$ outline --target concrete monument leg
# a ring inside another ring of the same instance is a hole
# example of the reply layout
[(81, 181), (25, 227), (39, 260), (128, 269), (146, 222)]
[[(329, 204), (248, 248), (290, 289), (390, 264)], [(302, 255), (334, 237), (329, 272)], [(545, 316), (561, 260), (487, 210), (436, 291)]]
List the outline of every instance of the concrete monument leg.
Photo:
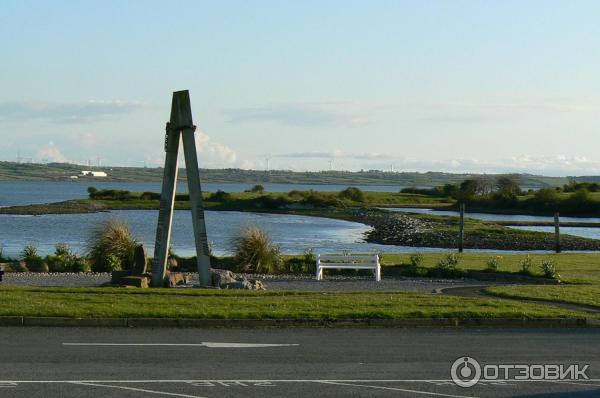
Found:
[(193, 124), (190, 101), (189, 91), (176, 91), (173, 95), (171, 114), (167, 129), (165, 141), (165, 148), (166, 154), (162, 188), (152, 271), (152, 286), (158, 287), (163, 286), (167, 264), (177, 179), (177, 165), (180, 137), (183, 136), (183, 143), (192, 214), (193, 228), (195, 239), (200, 286), (211, 286), (210, 267), (210, 258), (208, 252), (208, 246), (196, 149), (194, 134), (195, 128)]

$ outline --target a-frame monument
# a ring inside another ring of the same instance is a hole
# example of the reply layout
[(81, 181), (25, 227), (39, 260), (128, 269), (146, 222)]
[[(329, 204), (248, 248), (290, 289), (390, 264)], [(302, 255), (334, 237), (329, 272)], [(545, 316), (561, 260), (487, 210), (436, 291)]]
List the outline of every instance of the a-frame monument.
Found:
[(173, 93), (172, 105), (170, 119), (166, 126), (165, 145), (166, 154), (156, 238), (152, 268), (152, 286), (157, 287), (163, 286), (165, 277), (168, 255), (177, 182), (178, 166), (178, 154), (181, 139), (183, 144), (193, 228), (197, 257), (197, 262), (200, 286), (211, 286), (210, 261), (198, 164), (195, 140), (195, 134), (196, 126), (193, 124), (189, 92), (186, 90)]

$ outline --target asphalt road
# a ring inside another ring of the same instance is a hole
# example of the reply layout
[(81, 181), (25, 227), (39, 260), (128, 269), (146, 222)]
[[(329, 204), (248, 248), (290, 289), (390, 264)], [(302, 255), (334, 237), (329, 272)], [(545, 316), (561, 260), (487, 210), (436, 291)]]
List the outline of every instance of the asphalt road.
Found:
[[(354, 396), (358, 397), (461, 396), (476, 397), (537, 396), (564, 397), (600, 397), (600, 330), (588, 329), (523, 330), (429, 329), (137, 329), (115, 328), (20, 328), (0, 328), (0, 397), (272, 397)], [(471, 356), (483, 364), (590, 364), (587, 373), (591, 380), (567, 381), (481, 381), (470, 389), (457, 386), (451, 381), (450, 370), (453, 361), (462, 356)]]

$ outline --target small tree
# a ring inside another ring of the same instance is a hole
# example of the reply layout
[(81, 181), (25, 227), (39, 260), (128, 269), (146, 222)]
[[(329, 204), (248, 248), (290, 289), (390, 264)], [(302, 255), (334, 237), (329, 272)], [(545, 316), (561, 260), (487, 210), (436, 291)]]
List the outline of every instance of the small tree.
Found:
[(518, 183), (512, 178), (508, 176), (502, 176), (497, 179), (496, 184), (496, 189), (498, 193), (504, 196), (510, 197), (519, 195), (521, 193), (521, 189)]
[(357, 202), (364, 202), (365, 199), (363, 191), (356, 187), (349, 187), (344, 190), (342, 190), (339, 194), (340, 198), (347, 199)]
[(263, 193), (265, 190), (264, 186), (261, 184), (255, 184), (250, 190), (250, 192), (257, 193)]

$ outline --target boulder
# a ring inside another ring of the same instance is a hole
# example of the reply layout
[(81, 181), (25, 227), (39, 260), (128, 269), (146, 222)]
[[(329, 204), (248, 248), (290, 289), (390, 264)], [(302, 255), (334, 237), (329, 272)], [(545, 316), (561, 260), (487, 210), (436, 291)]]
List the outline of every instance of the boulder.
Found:
[(217, 269), (211, 269), (212, 286), (216, 287), (220, 287), (223, 285), (237, 282), (236, 275), (232, 272), (227, 270)]
[(129, 287), (148, 288), (149, 286), (149, 278), (146, 276), (135, 276), (131, 275), (133, 276), (128, 276), (120, 278), (120, 285), (126, 286)]
[(111, 284), (121, 284), (121, 279), (132, 275), (132, 272), (129, 270), (123, 270), (121, 271), (112, 271), (111, 276)]
[(169, 257), (167, 261), (167, 269), (172, 270), (178, 268), (179, 265), (177, 259), (173, 257)]
[(136, 275), (139, 276), (144, 274), (147, 272), (148, 258), (147, 251), (143, 245), (139, 245), (135, 247), (134, 258), (134, 262), (132, 270), (132, 275)]
[(175, 273), (171, 272), (166, 276), (165, 280), (165, 284), (169, 287), (171, 287), (188, 284), (189, 280), (189, 279), (187, 275), (183, 273), (177, 272)]
[(261, 280), (248, 279), (240, 275), (237, 275), (230, 271), (218, 269), (211, 269), (212, 283), (214, 287), (225, 289), (234, 289), (257, 290), (265, 290), (265, 287)]

